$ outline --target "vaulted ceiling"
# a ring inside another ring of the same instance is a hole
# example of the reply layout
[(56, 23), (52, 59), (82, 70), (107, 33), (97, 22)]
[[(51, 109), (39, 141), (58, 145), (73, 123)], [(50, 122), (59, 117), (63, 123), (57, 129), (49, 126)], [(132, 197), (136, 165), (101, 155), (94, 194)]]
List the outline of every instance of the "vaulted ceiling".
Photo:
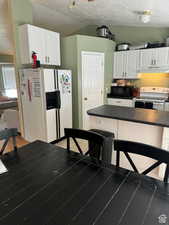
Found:
[[(35, 21), (41, 20), (41, 22), (46, 21), (48, 12), (44, 16), (43, 11), (40, 6), (40, 11), (38, 11), (38, 4), (46, 7), (52, 11), (53, 21), (49, 21), (53, 24), (53, 23), (57, 24), (57, 20), (53, 20), (56, 18), (60, 18), (62, 22), (65, 21), (67, 26), (68, 21), (73, 24), (81, 26), (82, 24), (86, 25), (87, 24), (97, 24), (116, 25), (139, 26), (167, 27), (169, 26), (169, 0), (96, 0), (89, 2), (86, 0), (75, 0), (76, 6), (71, 9), (69, 7), (74, 0), (31, 0), (35, 8)], [(146, 10), (152, 10), (152, 18), (149, 24), (143, 24), (139, 19), (137, 12), (143, 11)], [(36, 6), (34, 5), (36, 2)]]
[[(76, 6), (71, 9), (70, 10), (70, 6), (73, 0), (31, 0), (33, 8), (34, 22), (35, 24), (49, 29), (56, 30), (64, 35), (68, 35), (75, 32), (80, 29), (89, 25), (103, 25), (101, 24), (110, 25), (137, 26), (165, 27), (169, 27), (169, 0), (95, 0), (89, 3), (88, 0), (76, 0)], [(0, 0), (0, 53), (4, 53), (8, 54), (12, 53), (13, 49), (11, 37), (10, 33), (9, 18), (8, 16), (6, 0)], [(152, 17), (150, 23), (144, 24), (140, 21), (137, 12), (146, 10), (152, 10)]]

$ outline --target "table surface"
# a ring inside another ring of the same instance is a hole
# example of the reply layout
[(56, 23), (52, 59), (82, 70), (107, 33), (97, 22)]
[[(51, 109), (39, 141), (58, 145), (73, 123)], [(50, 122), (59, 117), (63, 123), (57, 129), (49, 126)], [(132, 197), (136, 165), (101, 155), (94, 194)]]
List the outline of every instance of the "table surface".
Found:
[(94, 116), (108, 118), (120, 120), (128, 121), (146, 124), (158, 126), (163, 127), (169, 127), (169, 112), (160, 111), (156, 110), (146, 109), (137, 108), (127, 107), (118, 106), (108, 105), (104, 105), (90, 110), (88, 110), (88, 114), (92, 116)]
[(39, 141), (37, 141), (20, 148), (16, 157), (13, 153), (3, 155), (2, 160), (9, 171), (0, 176), (0, 224), (5, 225), (156, 225), (166, 221), (165, 225), (169, 223), (169, 186), (152, 178), (130, 172), (124, 169), (116, 170), (114, 166), (107, 166), (92, 162), (89, 158), (83, 157), (77, 153), (68, 154), (65, 149)]

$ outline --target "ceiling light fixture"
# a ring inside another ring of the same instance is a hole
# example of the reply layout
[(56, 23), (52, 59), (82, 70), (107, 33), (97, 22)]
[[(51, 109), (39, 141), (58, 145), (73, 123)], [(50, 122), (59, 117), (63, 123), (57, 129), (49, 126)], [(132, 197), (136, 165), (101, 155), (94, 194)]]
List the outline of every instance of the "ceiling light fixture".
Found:
[(140, 14), (140, 18), (141, 22), (146, 23), (150, 22), (152, 14), (152, 11), (150, 10), (145, 10), (145, 11), (138, 13)]
[(72, 3), (69, 4), (69, 9), (72, 9), (76, 7), (76, 1), (74, 0), (70, 2)]

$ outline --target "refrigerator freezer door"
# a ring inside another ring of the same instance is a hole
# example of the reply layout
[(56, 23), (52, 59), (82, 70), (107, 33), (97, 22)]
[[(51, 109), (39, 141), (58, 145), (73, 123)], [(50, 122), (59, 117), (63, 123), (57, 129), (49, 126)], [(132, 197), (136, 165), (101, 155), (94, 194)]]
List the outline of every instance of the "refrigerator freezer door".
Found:
[(58, 70), (57, 73), (58, 74), (57, 79), (58, 89), (59, 87), (60, 93), (61, 104), (60, 113), (60, 137), (63, 137), (64, 135), (64, 128), (72, 128), (72, 75), (70, 70)]
[(37, 69), (26, 69), (20, 71), (21, 96), (22, 106), (23, 121), (24, 127), (24, 137), (27, 141), (31, 142), (36, 140), (38, 139), (43, 141), (47, 141), (46, 139), (45, 124), (44, 103), (41, 75), (41, 70)]

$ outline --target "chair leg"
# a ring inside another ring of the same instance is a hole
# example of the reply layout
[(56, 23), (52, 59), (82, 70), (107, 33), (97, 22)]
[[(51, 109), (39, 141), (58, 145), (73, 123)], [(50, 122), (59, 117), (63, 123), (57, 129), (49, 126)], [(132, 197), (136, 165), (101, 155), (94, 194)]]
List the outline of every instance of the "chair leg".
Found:
[(116, 153), (116, 167), (118, 168), (120, 165), (120, 151), (117, 150)]
[(0, 155), (2, 155), (8, 143), (9, 139), (10, 138), (7, 138), (4, 143), (0, 152)]
[(14, 152), (17, 152), (16, 137), (17, 136), (12, 136), (13, 142)]
[(67, 151), (70, 152), (70, 139), (71, 138), (67, 137)]
[(166, 168), (164, 179), (164, 182), (167, 183), (169, 182), (169, 163)]

